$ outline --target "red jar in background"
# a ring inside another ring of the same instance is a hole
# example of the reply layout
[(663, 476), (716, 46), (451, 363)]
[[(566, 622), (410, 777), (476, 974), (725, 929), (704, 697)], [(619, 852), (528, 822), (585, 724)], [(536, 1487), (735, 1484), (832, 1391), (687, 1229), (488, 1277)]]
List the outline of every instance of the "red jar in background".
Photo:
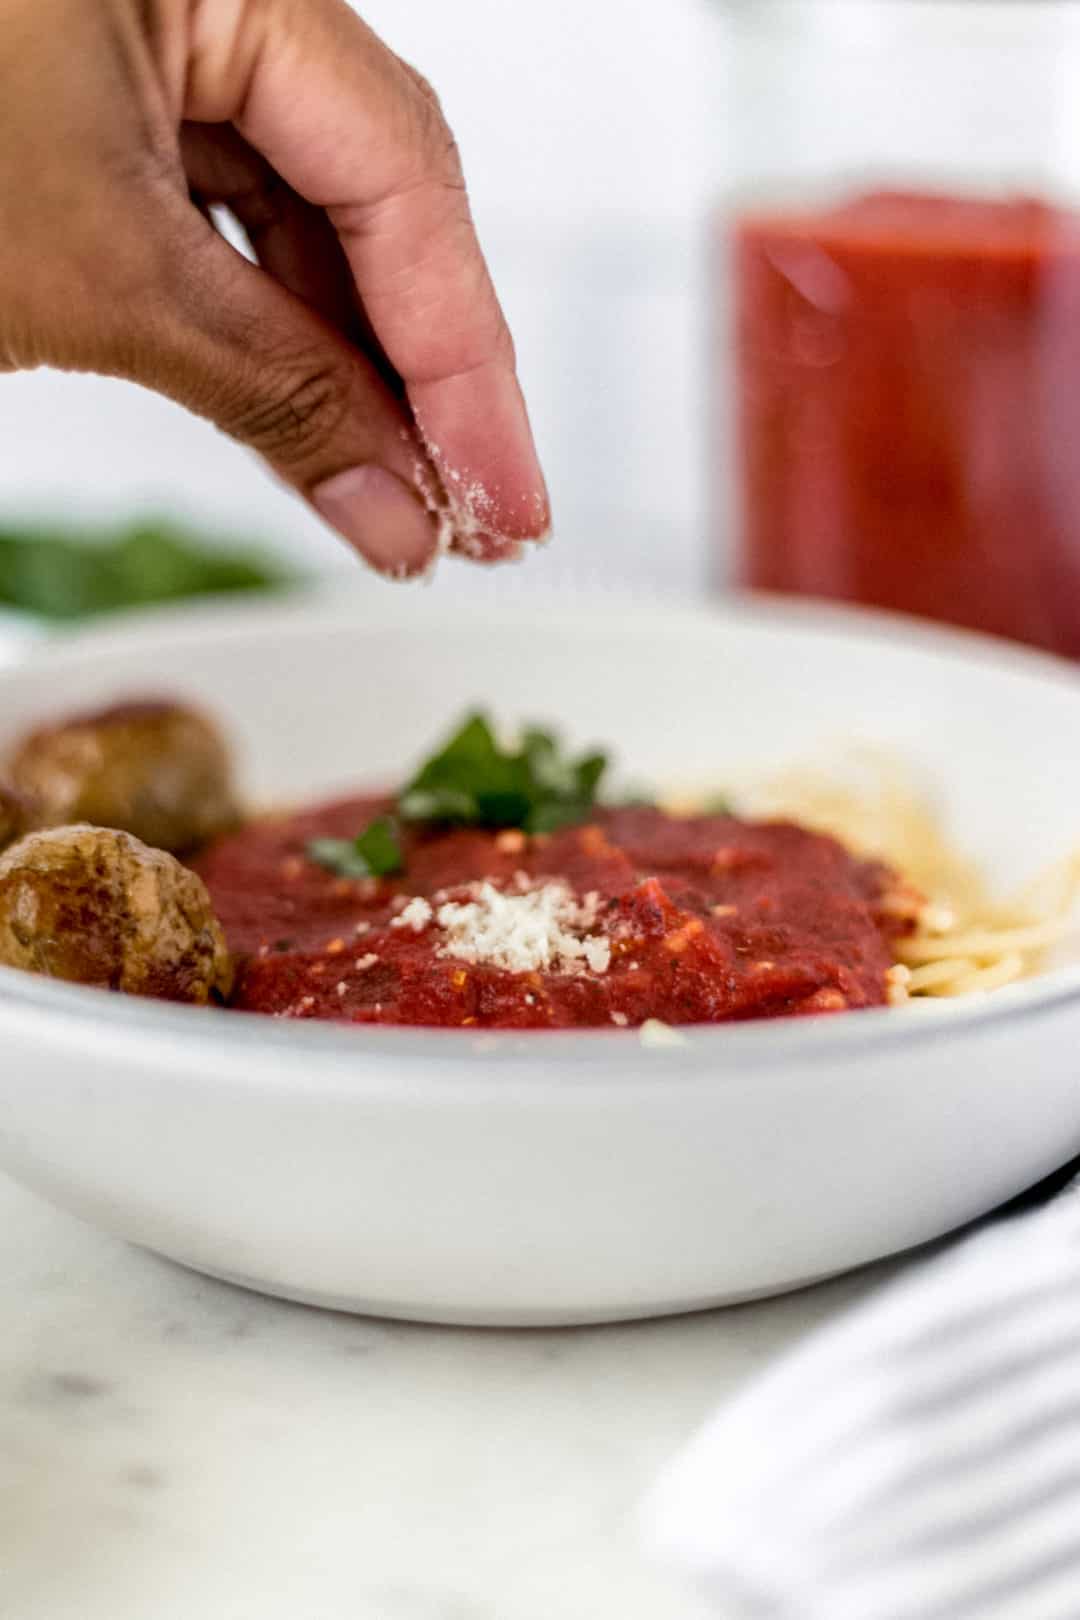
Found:
[(722, 530), (735, 526), (735, 579), (755, 587), (860, 602), (977, 628), (1080, 658), (1080, 117), (1066, 110), (1080, 101), (1080, 6), (1065, 0), (731, 0), (727, 80), (736, 117), (729, 205), (722, 222), (716, 472)]
[(738, 444), (740, 448), (744, 581), (754, 586), (853, 600), (968, 625), (1080, 657), (1080, 218), (1032, 201), (974, 202), (927, 195), (875, 194), (817, 212), (746, 216), (736, 225), (734, 282)]

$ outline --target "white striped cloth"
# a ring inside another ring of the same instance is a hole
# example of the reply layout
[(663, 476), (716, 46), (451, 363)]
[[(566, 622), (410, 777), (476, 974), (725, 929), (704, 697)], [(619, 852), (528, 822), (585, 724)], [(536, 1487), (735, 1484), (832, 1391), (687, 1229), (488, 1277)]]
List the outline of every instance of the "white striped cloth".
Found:
[(647, 1535), (663, 1557), (694, 1577), (724, 1620), (1080, 1620), (1080, 1184), (1075, 1183), (1047, 1208), (982, 1232), (824, 1329), (761, 1376), (717, 1416), (667, 1472), (646, 1507)]

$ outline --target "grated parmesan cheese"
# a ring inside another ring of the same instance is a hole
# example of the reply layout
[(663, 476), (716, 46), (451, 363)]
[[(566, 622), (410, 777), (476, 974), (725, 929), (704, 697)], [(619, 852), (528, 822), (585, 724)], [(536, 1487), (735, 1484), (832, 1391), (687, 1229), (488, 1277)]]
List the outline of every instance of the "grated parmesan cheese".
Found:
[(469, 886), (470, 901), (444, 903), (436, 913), (436, 921), (448, 936), (438, 953), (476, 964), (488, 964), (513, 972), (549, 971), (571, 975), (587, 969), (600, 974), (610, 966), (611, 946), (604, 936), (588, 932), (597, 921), (599, 898), (594, 892), (579, 902), (564, 881), (550, 880), (536, 887), (504, 893), (486, 881)]
[(409, 927), (416, 933), (422, 932), (432, 920), (434, 915), (433, 908), (427, 900), (421, 897), (414, 897), (404, 904), (398, 916), (392, 919), (391, 926), (395, 928)]

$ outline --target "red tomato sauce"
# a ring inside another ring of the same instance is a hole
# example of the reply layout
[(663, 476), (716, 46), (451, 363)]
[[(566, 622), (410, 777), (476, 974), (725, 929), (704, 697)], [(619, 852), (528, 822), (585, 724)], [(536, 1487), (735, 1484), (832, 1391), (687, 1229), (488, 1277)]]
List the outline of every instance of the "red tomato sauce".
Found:
[[(239, 963), (233, 1006), (276, 1016), (379, 1024), (536, 1029), (640, 1024), (651, 1017), (674, 1025), (830, 1012), (883, 1004), (896, 929), (881, 901), (899, 883), (887, 867), (853, 858), (839, 843), (789, 824), (750, 824), (728, 816), (677, 818), (640, 808), (598, 812), (592, 822), (542, 837), (468, 829), (404, 831), (405, 872), (392, 879), (342, 879), (309, 860), (304, 850), (312, 837), (353, 837), (387, 804), (370, 798), (347, 800), (286, 817), (257, 821), (215, 844), (196, 862)], [(611, 945), (605, 970), (515, 972), (445, 954), (448, 935), (436, 920), (441, 903), (466, 900), (481, 879), (505, 891), (560, 879), (579, 897), (595, 894), (593, 933)], [(402, 906), (415, 896), (430, 900), (436, 916), (420, 929), (402, 923)]]
[(738, 427), (741, 446), (742, 580), (754, 586), (869, 603), (1002, 634), (1077, 658), (1080, 652), (1080, 216), (1033, 200), (981, 201), (883, 192), (815, 212), (744, 216), (735, 229), (734, 256)]

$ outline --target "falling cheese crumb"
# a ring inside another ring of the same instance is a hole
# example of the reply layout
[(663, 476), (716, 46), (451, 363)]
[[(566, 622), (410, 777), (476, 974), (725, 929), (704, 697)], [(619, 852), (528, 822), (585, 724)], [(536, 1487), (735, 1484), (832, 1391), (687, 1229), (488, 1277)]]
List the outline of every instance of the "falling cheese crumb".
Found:
[(469, 886), (469, 901), (444, 903), (436, 913), (436, 922), (448, 935), (438, 954), (478, 964), (492, 965), (513, 972), (545, 971), (573, 975), (587, 969), (597, 974), (606, 971), (611, 961), (610, 943), (604, 936), (590, 932), (597, 920), (600, 898), (593, 892), (579, 902), (566, 884), (553, 879), (535, 887), (504, 894), (487, 881)]
[(641, 1045), (650, 1048), (668, 1048), (686, 1046), (690, 1044), (686, 1036), (678, 1030), (658, 1019), (648, 1019), (639, 1028), (639, 1038)]

